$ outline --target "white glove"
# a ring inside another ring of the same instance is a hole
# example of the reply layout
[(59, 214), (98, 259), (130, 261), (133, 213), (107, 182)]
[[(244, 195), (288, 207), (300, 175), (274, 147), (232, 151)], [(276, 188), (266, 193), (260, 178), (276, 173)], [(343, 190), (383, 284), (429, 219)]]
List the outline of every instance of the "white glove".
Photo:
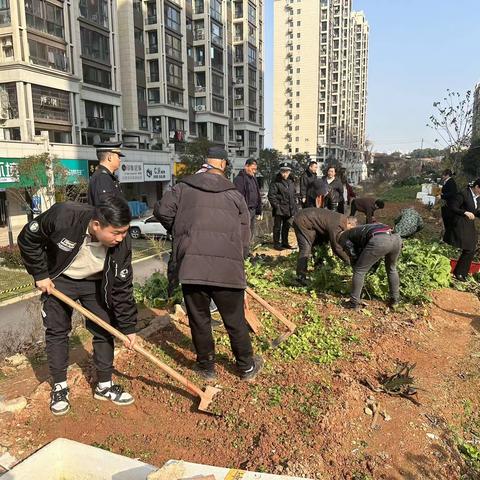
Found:
[(259, 214), (261, 215), (257, 215), (255, 216), (256, 220), (260, 221), (263, 220), (263, 214)]

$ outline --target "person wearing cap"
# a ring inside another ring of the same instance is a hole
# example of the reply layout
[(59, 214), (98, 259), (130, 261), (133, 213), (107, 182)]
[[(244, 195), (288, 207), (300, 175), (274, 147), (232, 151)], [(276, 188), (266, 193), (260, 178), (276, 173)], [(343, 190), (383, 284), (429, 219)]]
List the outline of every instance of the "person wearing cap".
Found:
[(95, 145), (97, 150), (97, 157), (100, 163), (96, 170), (90, 179), (88, 187), (88, 200), (89, 204), (95, 206), (101, 204), (101, 197), (109, 192), (125, 199), (121, 188), (120, 183), (114, 173), (119, 169), (121, 157), (125, 157), (120, 148), (121, 143), (104, 143)]
[(274, 248), (278, 250), (295, 248), (289, 245), (288, 236), (293, 217), (298, 210), (296, 200), (296, 191), (294, 183), (290, 176), (292, 170), (289, 163), (285, 162), (280, 165), (280, 170), (275, 179), (270, 186), (268, 194), (268, 199), (272, 207), (272, 214), (274, 218), (273, 237)]
[(312, 202), (312, 196), (307, 195), (309, 191), (312, 187), (314, 182), (317, 178), (318, 163), (312, 159), (309, 163), (307, 168), (300, 178), (300, 195), (303, 208), (315, 207), (314, 198)]
[(259, 185), (255, 176), (257, 171), (257, 161), (254, 159), (247, 159), (244, 168), (237, 176), (234, 180), (234, 184), (245, 199), (249, 211), (250, 217), (251, 242), (253, 241), (255, 230), (255, 222), (257, 218), (260, 219), (262, 214), (262, 204)]
[(393, 232), (390, 226), (380, 223), (373, 223), (360, 226), (345, 230), (339, 235), (338, 242), (348, 255), (353, 269), (352, 290), (349, 302), (344, 306), (356, 310), (360, 309), (361, 295), (363, 289), (365, 276), (369, 270), (380, 262), (384, 258), (390, 293), (388, 304), (392, 308), (399, 302), (399, 291), (400, 283), (396, 264), (402, 248), (402, 240), (399, 234)]
[(240, 378), (247, 381), (253, 380), (262, 368), (264, 359), (254, 354), (244, 311), (246, 280), (244, 262), (249, 253), (250, 233), (250, 216), (244, 199), (233, 183), (224, 177), (228, 162), (227, 152), (219, 147), (210, 147), (206, 161), (211, 167), (205, 172), (184, 177), (154, 206), (154, 215), (173, 236), (172, 259), (172, 272), (181, 284), (196, 354), (194, 369), (206, 381), (216, 380), (215, 363), (215, 347), (211, 326), (210, 301), (214, 300), (228, 333)]

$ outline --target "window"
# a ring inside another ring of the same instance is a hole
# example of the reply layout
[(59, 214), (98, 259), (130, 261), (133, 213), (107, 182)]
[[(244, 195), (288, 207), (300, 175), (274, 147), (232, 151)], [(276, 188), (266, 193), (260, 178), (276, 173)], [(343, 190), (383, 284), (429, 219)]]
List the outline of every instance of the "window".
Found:
[(213, 140), (219, 142), (223, 142), (224, 140), (224, 126), (219, 124), (213, 123)]
[(248, 21), (254, 24), (256, 23), (256, 9), (253, 5), (249, 3), (248, 6)]
[(249, 146), (252, 147), (256, 147), (257, 145), (257, 141), (256, 132), (249, 132)]
[(249, 25), (248, 29), (249, 33), (249, 42), (250, 42), (254, 44), (256, 43), (256, 28), (254, 27), (255, 26)]
[(256, 70), (249, 68), (248, 70), (249, 80), (248, 78), (249, 86), (255, 88), (256, 88), (256, 80), (257, 76), (256, 74)]
[(252, 108), (256, 108), (257, 106), (257, 98), (256, 91), (255, 89), (249, 88), (249, 106)]
[(169, 116), (168, 121), (169, 132), (173, 132), (182, 131), (184, 130), (184, 120), (183, 120), (170, 117)]
[(212, 46), (211, 49), (211, 57), (212, 67), (217, 69), (223, 71), (223, 51), (216, 47)]
[(94, 129), (114, 131), (114, 123), (113, 119), (114, 117), (113, 106), (96, 102), (85, 101), (85, 111), (87, 123), (87, 127)]
[(88, 84), (96, 85), (104, 88), (111, 89), (111, 74), (110, 70), (105, 70), (98, 68), (85, 64), (82, 65), (83, 73), (83, 81)]
[(150, 25), (153, 24), (157, 23), (157, 15), (156, 2), (147, 2), (146, 5), (147, 13), (146, 24)]
[(199, 47), (194, 47), (194, 54), (195, 66), (204, 66), (205, 64), (205, 47), (203, 46), (197, 46)]
[(297, 26), (300, 27), (301, 26), (301, 22), (299, 21), (297, 21)]
[(216, 45), (217, 45), (221, 47), (223, 46), (223, 28), (215, 22), (211, 21), (212, 42)]
[(161, 133), (162, 129), (161, 124), (161, 117), (151, 117), (151, 119), (152, 131), (155, 133)]
[(256, 122), (256, 111), (254, 110), (249, 110), (249, 121), (254, 122)]
[(158, 60), (152, 60), (148, 62), (149, 68), (149, 81), (152, 82), (158, 82), (159, 80), (159, 64)]
[(171, 57), (181, 60), (182, 56), (181, 51), (181, 41), (179, 38), (172, 35), (166, 32), (165, 37), (165, 42), (166, 54)]
[(146, 100), (146, 89), (143, 87), (141, 87), (137, 86), (137, 100), (140, 102), (145, 102)]
[(148, 45), (147, 54), (159, 53), (158, 52), (158, 36), (157, 31), (149, 31), (147, 32), (148, 38)]
[(167, 83), (174, 86), (181, 87), (182, 87), (183, 84), (182, 79), (182, 67), (176, 64), (167, 61), (166, 63), (167, 79)]
[(234, 112), (234, 119), (237, 121), (244, 121), (244, 110), (242, 109), (235, 109)]
[(70, 122), (70, 93), (62, 90), (59, 90), (37, 85), (32, 85), (32, 89), (33, 111), (35, 120), (46, 120)]
[(30, 27), (63, 39), (64, 35), (63, 8), (49, 3), (44, 0), (25, 0), (25, 8), (27, 25)]
[(256, 66), (256, 61), (257, 53), (256, 48), (254, 48), (250, 46), (248, 46), (248, 62), (251, 66), (252, 65)]
[(0, 93), (6, 92), (8, 97), (7, 102), (7, 106), (6, 110), (8, 115), (8, 119), (13, 119), (18, 118), (18, 110), (17, 91), (15, 83), (7, 83), (3, 84), (0, 84)]
[(136, 70), (143, 72), (145, 71), (145, 62), (143, 58), (137, 57), (136, 58)]
[(168, 90), (167, 88), (167, 103), (170, 105), (178, 106), (182, 107), (184, 103), (183, 100), (183, 92), (175, 90), (169, 88)]
[(29, 46), (29, 56), (30, 62), (36, 65), (40, 65), (62, 71), (68, 71), (68, 61), (65, 50), (41, 43), (31, 39), (28, 40)]
[(80, 14), (83, 18), (87, 19), (92, 22), (105, 27), (108, 27), (108, 4), (107, 0), (80, 0)]
[(160, 103), (160, 89), (158, 88), (149, 88), (148, 91), (148, 102), (149, 104), (153, 104)]
[(235, 8), (234, 14), (234, 18), (238, 19), (243, 17), (243, 6), (242, 2), (235, 2), (234, 5), (234, 10)]
[(134, 30), (134, 37), (135, 41), (142, 45), (144, 44), (143, 30), (139, 28), (135, 27)]
[(6, 25), (10, 24), (11, 19), (10, 17), (10, 13), (9, 0), (0, 0), (0, 25)]
[(110, 63), (109, 38), (95, 31), (81, 27), (80, 31), (81, 35), (81, 45), (82, 55), (89, 58), (104, 63), (102, 62)]
[(180, 32), (179, 31), (181, 30), (181, 26), (180, 11), (175, 8), (169, 5), (165, 5), (165, 12), (166, 26), (172, 30)]
[(297, 33), (297, 38), (301, 38), (301, 33), (299, 33), (301, 32)]
[(197, 14), (203, 14), (204, 12), (204, 0), (195, 0), (194, 8), (194, 12)]
[[(212, 74), (212, 88), (213, 94), (219, 96), (224, 96), (223, 78), (224, 77), (214, 74)], [(222, 110), (223, 112), (223, 107)]]
[(224, 100), (222, 99), (213, 98), (212, 101), (212, 108), (214, 112), (219, 113), (224, 113)]
[(148, 118), (147, 116), (139, 115), (138, 120), (139, 118), (139, 128), (142, 130), (148, 130)]
[(243, 58), (244, 52), (243, 45), (236, 45), (234, 51), (234, 61), (237, 63), (242, 63), (244, 56)]
[(221, 13), (222, 5), (221, 0), (211, 0), (210, 5), (210, 13), (212, 18), (218, 21), (222, 21), (222, 11)]

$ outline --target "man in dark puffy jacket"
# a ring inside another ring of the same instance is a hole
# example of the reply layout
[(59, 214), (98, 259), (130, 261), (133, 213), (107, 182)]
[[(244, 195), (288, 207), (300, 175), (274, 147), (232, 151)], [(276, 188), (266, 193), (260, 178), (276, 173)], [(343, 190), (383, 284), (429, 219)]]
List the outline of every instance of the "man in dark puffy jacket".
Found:
[(260, 219), (262, 214), (262, 204), (259, 186), (255, 175), (257, 171), (257, 161), (254, 159), (248, 159), (245, 163), (244, 170), (240, 171), (236, 178), (234, 180), (234, 184), (245, 199), (250, 217), (250, 221), (251, 240), (252, 242), (255, 234), (255, 222), (256, 218)]
[[(131, 216), (127, 202), (114, 194), (104, 194), (96, 207), (69, 202), (58, 203), (26, 225), (18, 237), (18, 244), (26, 269), (34, 278), (36, 285), (42, 292), (42, 313), (45, 332), (48, 363), (53, 382), (50, 407), (53, 415), (64, 415), (70, 410), (69, 391), (67, 384), (68, 350), (68, 335), (71, 329), (72, 309), (50, 294), (53, 287), (75, 300), (79, 300), (82, 305), (108, 323), (112, 324), (129, 338), (128, 348), (134, 347), (137, 311), (133, 295), (131, 255), (131, 242), (127, 235)], [(87, 320), (86, 326), (93, 334), (93, 356), (98, 382), (93, 395), (98, 400), (109, 400), (118, 405), (128, 405), (134, 402), (133, 397), (120, 386), (112, 383), (114, 348), (113, 336), (99, 326)]]
[(335, 254), (345, 262), (349, 264), (349, 257), (338, 243), (337, 238), (339, 234), (348, 228), (356, 227), (356, 220), (351, 217), (349, 218), (339, 213), (331, 211), (327, 209), (315, 208), (308, 208), (302, 210), (294, 216), (293, 224), (299, 248), (299, 253), (297, 261), (297, 280), (300, 285), (307, 285), (307, 270), (308, 260), (311, 254), (313, 246), (329, 242), (333, 252)]
[(309, 191), (312, 187), (314, 182), (318, 177), (317, 176), (318, 165), (316, 161), (310, 161), (307, 168), (300, 178), (300, 195), (302, 203), (303, 208), (315, 207), (315, 197), (312, 201), (312, 195), (308, 195)]
[(224, 173), (228, 163), (227, 152), (219, 147), (211, 147), (207, 162), (212, 167), (205, 172), (184, 178), (155, 205), (154, 214), (166, 229), (173, 234), (172, 262), (173, 270), (181, 283), (197, 358), (194, 368), (205, 380), (212, 381), (216, 379), (215, 366), (215, 347), (211, 329), (210, 300), (214, 301), (225, 325), (241, 378), (252, 381), (264, 365), (261, 356), (254, 356), (244, 312), (244, 299), (246, 284), (244, 261), (249, 252), (250, 230), (250, 216), (245, 201), (232, 182), (225, 178)]
[(272, 207), (272, 214), (274, 218), (273, 235), (274, 248), (277, 250), (290, 249), (295, 248), (289, 245), (288, 237), (289, 231), (293, 217), (298, 210), (295, 197), (296, 192), (294, 183), (290, 177), (291, 171), (291, 166), (286, 161), (280, 165), (280, 170), (275, 179), (270, 186), (268, 194), (268, 199)]
[(349, 256), (353, 269), (353, 280), (352, 290), (349, 303), (347, 305), (348, 308), (356, 309), (360, 308), (361, 295), (364, 283), (365, 274), (384, 257), (390, 292), (389, 306), (392, 307), (399, 302), (399, 287), (400, 283), (396, 264), (400, 254), (402, 246), (402, 241), (400, 235), (393, 233), (391, 228), (387, 225), (378, 223), (359, 226), (342, 232), (339, 237), (339, 243)]

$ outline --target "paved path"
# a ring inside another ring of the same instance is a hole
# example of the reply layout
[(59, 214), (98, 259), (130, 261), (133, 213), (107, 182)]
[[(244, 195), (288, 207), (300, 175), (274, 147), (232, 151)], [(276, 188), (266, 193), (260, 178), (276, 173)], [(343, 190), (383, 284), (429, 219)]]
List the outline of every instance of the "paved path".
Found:
[[(15, 346), (31, 341), (37, 341), (43, 338), (43, 330), (41, 318), (39, 296), (14, 303), (0, 308), (0, 351), (3, 351), (1, 342), (14, 342)], [(142, 259), (134, 263), (133, 268), (135, 282), (143, 283), (150, 275), (156, 271), (165, 272), (169, 254), (164, 252), (161, 259), (155, 258), (150, 258)]]

